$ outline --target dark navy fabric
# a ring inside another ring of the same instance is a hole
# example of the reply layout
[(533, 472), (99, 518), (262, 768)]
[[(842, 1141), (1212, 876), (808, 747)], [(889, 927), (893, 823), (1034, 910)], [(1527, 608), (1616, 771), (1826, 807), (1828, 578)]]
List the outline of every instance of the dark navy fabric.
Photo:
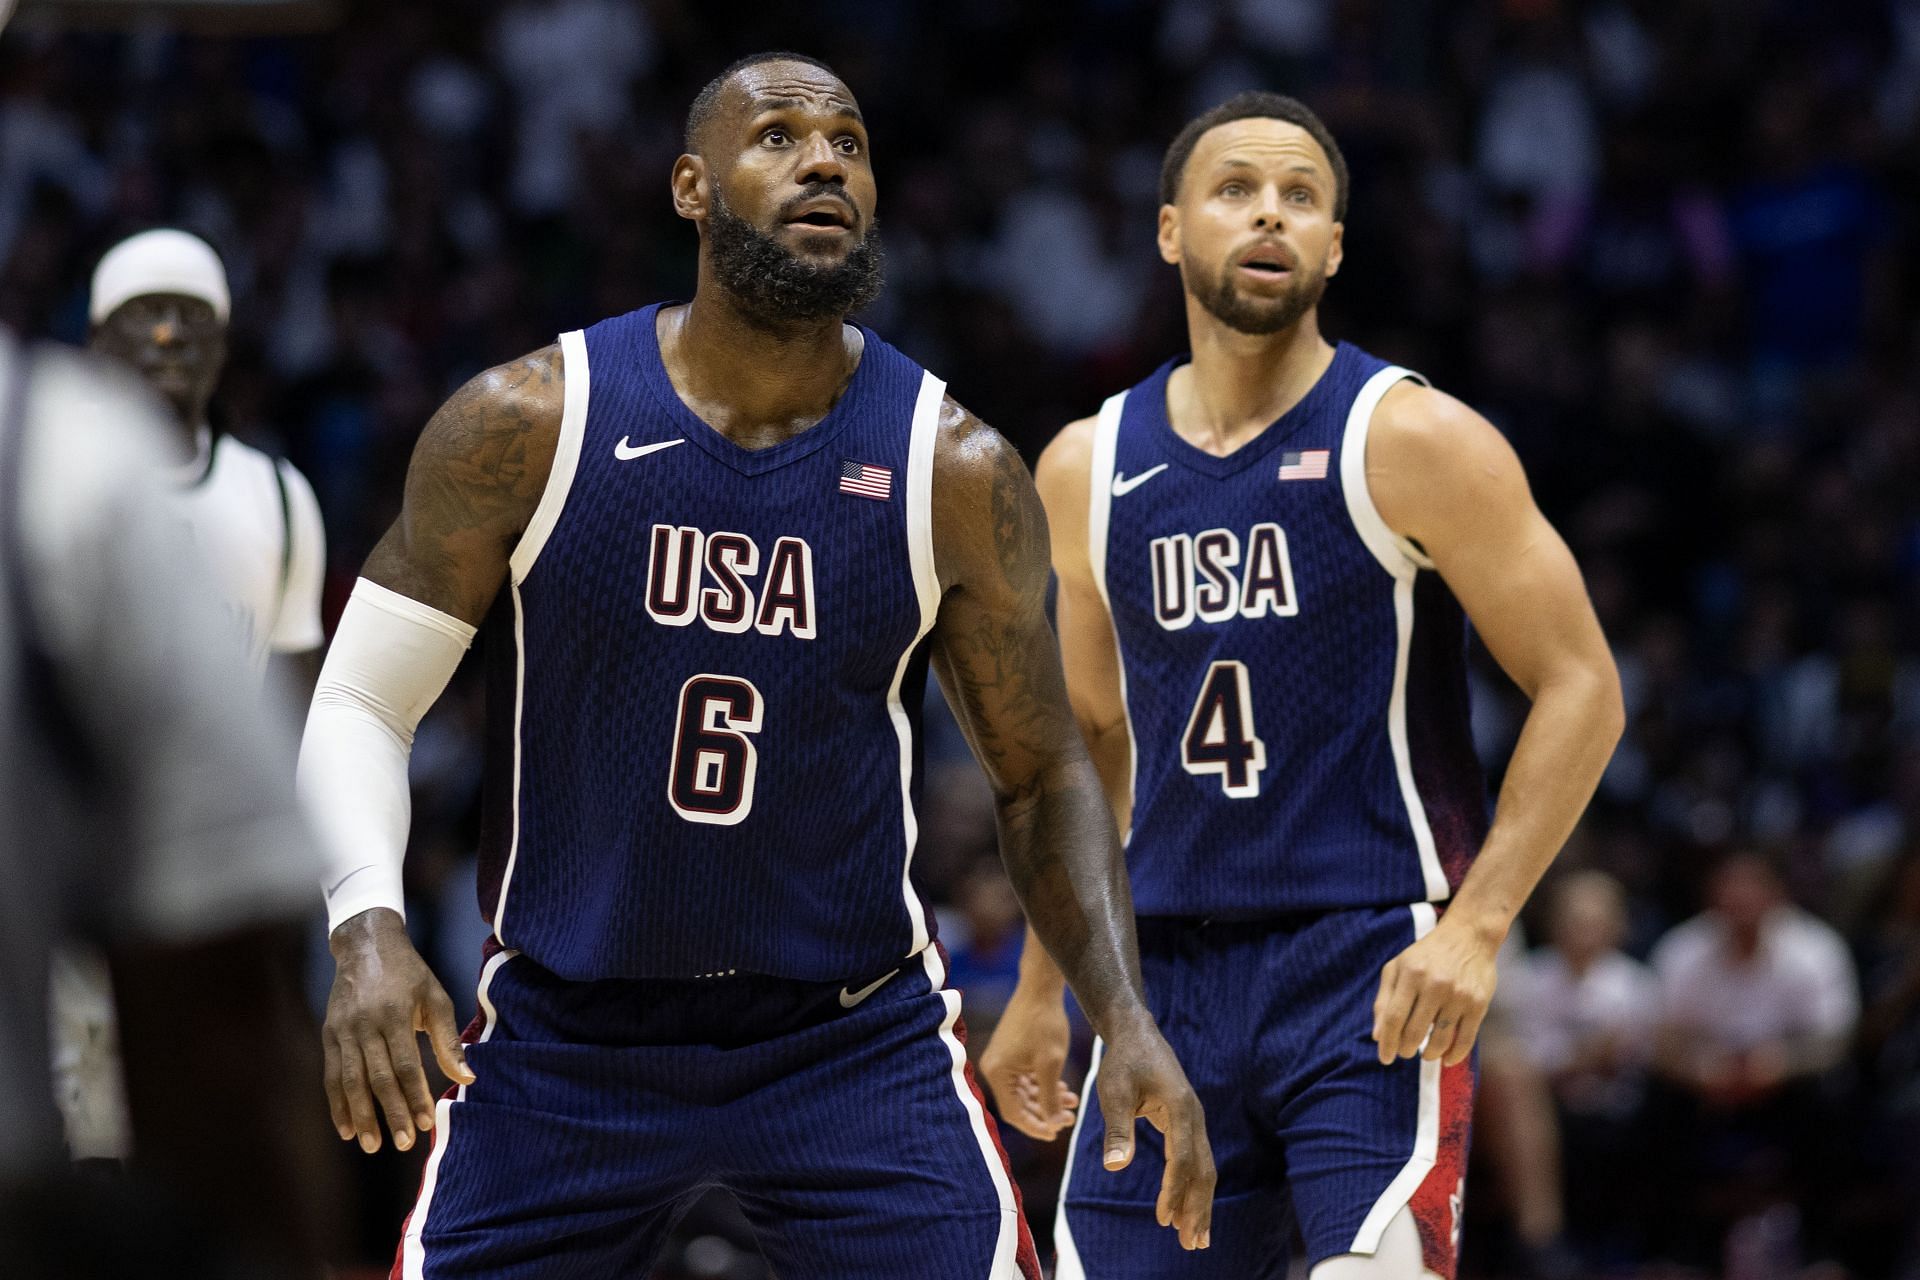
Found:
[[(1441, 897), (1425, 876), (1389, 737), (1389, 707), (1397, 658), (1396, 579), (1369, 550), (1350, 515), (1341, 478), (1344, 435), (1357, 394), (1385, 362), (1343, 343), (1322, 377), (1296, 406), (1247, 445), (1221, 458), (1181, 440), (1169, 423), (1165, 394), (1172, 361), (1129, 392), (1118, 429), (1104, 568), (1122, 661), (1137, 766), (1128, 859), (1140, 914), (1248, 919), (1301, 910), (1396, 904)], [(1411, 766), (1448, 886), (1457, 887), (1487, 830), (1487, 797), (1469, 733), (1464, 660), (1465, 618), (1437, 573), (1421, 571), (1414, 583), (1406, 697)]]
[(724, 1187), (741, 1203), (776, 1274), (787, 1280), (986, 1280), (1008, 1220), (1019, 1242), (1011, 1275), (1040, 1280), (1036, 1256), (1014, 1205), (1005, 1209), (954, 1074), (953, 1048), (941, 1032), (957, 1012), (956, 993), (935, 991), (925, 966), (913, 961), (849, 1010), (842, 1007), (842, 987), (745, 976), (733, 980), (570, 983), (515, 954), (500, 964), (482, 993), (496, 1020), (466, 1051), (476, 1082), (443, 1100), (423, 1197), (411, 1220), (394, 1274), (407, 1275), (410, 1248), (426, 1280), (591, 1280), (647, 1276), (673, 1222), (703, 1191)]
[(1102, 1167), (1103, 1119), (1094, 1085), (1082, 1089), (1084, 1114), (1074, 1134), (1063, 1212), (1083, 1273), (1068, 1266), (1063, 1242), (1060, 1280), (1281, 1280), (1299, 1236), (1310, 1264), (1351, 1251), (1364, 1221), (1415, 1155), (1424, 1086), (1436, 1138), (1432, 1168), (1407, 1190), (1430, 1270), (1451, 1276), (1471, 1115), (1472, 1066), (1444, 1068), (1415, 1059), (1380, 1065), (1371, 1036), (1373, 999), (1381, 967), (1415, 940), (1414, 908), (1399, 906), (1304, 914), (1254, 923), (1143, 918), (1139, 925), (1142, 966), (1150, 1008), (1204, 1105), (1218, 1176), (1210, 1249), (1189, 1254), (1153, 1217), (1165, 1161), (1159, 1132), (1140, 1122), (1135, 1161), (1117, 1174)]
[[(906, 500), (910, 427), (924, 371), (872, 333), (843, 397), (819, 424), (776, 447), (747, 451), (713, 430), (680, 401), (661, 363), (653, 306), (586, 329), (591, 391), (577, 470), (557, 525), (518, 590), (518, 620), (507, 607), (490, 620), (493, 803), (483, 837), (483, 904), (504, 942), (568, 979), (671, 978), (754, 973), (818, 981), (883, 970), (900, 962), (918, 942), (903, 885), (907, 857), (900, 743), (887, 694), (922, 622), (910, 561)], [(925, 656), (918, 651), (906, 665), (901, 696), (917, 757)], [(841, 489), (849, 463), (885, 493), (884, 498)], [(525, 686), (516, 718), (511, 694), (517, 680)]]

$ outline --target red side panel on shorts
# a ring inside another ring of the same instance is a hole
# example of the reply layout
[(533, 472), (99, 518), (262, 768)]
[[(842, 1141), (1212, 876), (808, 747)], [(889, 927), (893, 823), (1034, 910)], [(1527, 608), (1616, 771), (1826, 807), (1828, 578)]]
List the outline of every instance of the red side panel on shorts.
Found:
[[(1036, 1248), (1025, 1216), (1023, 1198), (999, 1134), (995, 1117), (976, 1079), (973, 1063), (969, 1057), (964, 1066), (964, 1074), (968, 1086), (979, 1103), (988, 1133), (1007, 1176), (1013, 1195), (1019, 1234), (1016, 1261), (1022, 1276), (1029, 1280), (1044, 1280)], [(955, 1019), (954, 1034), (964, 1048), (967, 1042), (964, 1016)]]
[(1426, 1269), (1447, 1280), (1454, 1280), (1457, 1266), (1474, 1093), (1473, 1059), (1441, 1069), (1438, 1134), (1435, 1164), (1408, 1203), (1420, 1235)]

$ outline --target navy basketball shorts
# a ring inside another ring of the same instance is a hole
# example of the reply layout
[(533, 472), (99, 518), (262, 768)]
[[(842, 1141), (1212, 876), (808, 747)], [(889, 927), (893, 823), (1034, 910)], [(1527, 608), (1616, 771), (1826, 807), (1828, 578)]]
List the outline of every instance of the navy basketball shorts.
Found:
[(1142, 1121), (1133, 1164), (1116, 1174), (1102, 1167), (1104, 1124), (1097, 1098), (1098, 1044), (1074, 1134), (1056, 1228), (1057, 1280), (1277, 1280), (1287, 1274), (1296, 1223), (1310, 1266), (1335, 1255), (1373, 1252), (1387, 1224), (1403, 1207), (1412, 1207), (1428, 1271), (1454, 1276), (1473, 1094), (1472, 1060), (1450, 1069), (1417, 1058), (1382, 1067), (1370, 1033), (1381, 968), (1433, 925), (1434, 907), (1422, 905), (1309, 914), (1246, 923), (1144, 918), (1139, 922), (1143, 971), (1151, 1008), (1203, 1103), (1219, 1177), (1209, 1250), (1187, 1253), (1153, 1215), (1165, 1163), (1160, 1135)]
[(669, 982), (566, 982), (512, 950), (491, 955), (481, 973), (480, 1015), (465, 1036), (475, 1083), (449, 1091), (437, 1105), (432, 1149), (391, 1275), (412, 1280), (588, 1280), (647, 1276), (675, 1221), (708, 1188), (725, 1188), (738, 1199), (777, 1275), (786, 1280), (1040, 1280), (1037, 1259), (995, 1131), (966, 1062), (959, 994), (944, 987), (945, 957), (930, 947), (890, 977), (827, 985), (748, 976)]

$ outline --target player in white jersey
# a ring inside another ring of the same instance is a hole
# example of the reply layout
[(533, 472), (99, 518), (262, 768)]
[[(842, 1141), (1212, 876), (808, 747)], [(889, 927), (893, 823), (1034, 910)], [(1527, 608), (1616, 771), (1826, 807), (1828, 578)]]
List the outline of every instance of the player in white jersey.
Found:
[(310, 691), (315, 655), (323, 640), (319, 608), (325, 561), (322, 519), (310, 485), (291, 464), (211, 429), (207, 412), (225, 363), (229, 297), (224, 268), (214, 250), (199, 238), (175, 229), (155, 229), (127, 238), (104, 255), (94, 275), (89, 309), (94, 350), (132, 365), (172, 408), (178, 433), (177, 505), (244, 635), (257, 669), (265, 668), (270, 655), (311, 655), (291, 665), (307, 670), (303, 694)]
[[(324, 531), (317, 502), (308, 483), (292, 465), (210, 428), (207, 412), (225, 362), (230, 300), (224, 266), (211, 246), (182, 230), (156, 229), (133, 235), (104, 255), (93, 277), (90, 300), (91, 348), (133, 367), (172, 411), (174, 434), (173, 511), (181, 517), (258, 675), (276, 654), (288, 659), (283, 677), (304, 697), (311, 690), (322, 640), (320, 597), (324, 572)], [(98, 954), (77, 948), (57, 954), (53, 969), (54, 1072), (70, 1150), (77, 1159), (125, 1159), (129, 1140), (110, 987)]]

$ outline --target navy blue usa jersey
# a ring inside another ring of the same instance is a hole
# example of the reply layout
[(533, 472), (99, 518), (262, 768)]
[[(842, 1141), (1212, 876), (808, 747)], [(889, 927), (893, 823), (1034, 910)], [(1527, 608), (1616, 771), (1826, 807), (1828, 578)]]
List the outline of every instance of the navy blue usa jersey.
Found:
[(1487, 790), (1472, 747), (1464, 661), (1465, 617), (1424, 553), (1387, 528), (1371, 502), (1363, 470), (1372, 409), (1393, 383), (1415, 376), (1343, 343), (1323, 376), (1296, 406), (1254, 440), (1223, 458), (1181, 440), (1167, 418), (1166, 386), (1175, 361), (1106, 403), (1098, 420), (1091, 475), (1090, 552), (1095, 575), (1115, 624), (1133, 752), (1133, 816), (1128, 852), (1136, 908), (1143, 914), (1236, 917), (1445, 899), (1462, 879), (1488, 828)]
[(511, 564), (509, 589), (489, 623), (491, 742), (480, 893), (498, 940), (566, 979), (683, 978), (751, 973), (823, 981), (881, 973), (929, 944), (930, 917), (910, 884), (927, 637), (938, 603), (929, 515), (933, 448), (944, 385), (872, 333), (844, 395), (819, 424), (772, 448), (746, 450), (711, 428), (679, 400), (661, 360), (653, 306), (562, 336), (566, 406), (551, 480)]

